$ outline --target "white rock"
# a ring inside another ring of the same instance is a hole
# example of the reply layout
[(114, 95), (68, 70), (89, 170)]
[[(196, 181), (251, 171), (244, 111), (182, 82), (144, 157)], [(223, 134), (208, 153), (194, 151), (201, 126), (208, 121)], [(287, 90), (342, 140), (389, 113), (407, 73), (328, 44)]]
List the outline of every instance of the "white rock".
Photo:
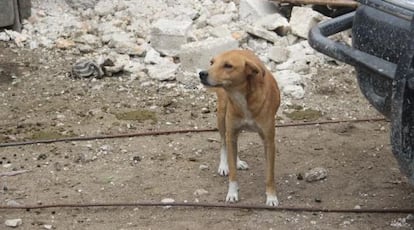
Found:
[(215, 37), (230, 37), (232, 35), (230, 30), (228, 29), (227, 25), (220, 25), (222, 26), (218, 26), (211, 29), (210, 34), (214, 36)]
[(240, 4), (239, 9), (240, 19), (247, 22), (253, 22), (257, 20), (265, 15), (276, 13), (277, 13), (278, 9), (275, 4), (271, 3), (270, 1), (258, 0), (240, 0)]
[(181, 45), (186, 44), (192, 25), (192, 21), (182, 21), (170, 20), (163, 18), (157, 21), (152, 25), (151, 32), (151, 46), (158, 51), (163, 54), (170, 56), (174, 56), (178, 55)]
[(208, 191), (204, 189), (197, 189), (194, 193), (195, 196), (200, 196), (208, 194)]
[(160, 81), (174, 80), (176, 76), (179, 65), (169, 61), (168, 61), (163, 60), (161, 64), (157, 65), (149, 65), (147, 66), (148, 72), (149, 77)]
[(324, 179), (326, 178), (328, 173), (326, 169), (321, 167), (317, 167), (315, 168), (314, 168), (305, 173), (305, 180), (308, 182), (312, 182)]
[(272, 14), (264, 16), (254, 23), (256, 25), (254, 26), (259, 26), (264, 28), (270, 31), (274, 31), (280, 35), (286, 35), (287, 33), (290, 29), (290, 25), (287, 19), (283, 16), (278, 13), (274, 13), (276, 14)]
[(292, 33), (300, 37), (307, 39), (309, 30), (324, 18), (325, 17), (321, 14), (307, 7), (293, 7), (290, 20), (290, 24)]
[(276, 43), (282, 38), (274, 32), (270, 31), (258, 26), (252, 26), (248, 25), (247, 27), (246, 25), (246, 30), (248, 33), (257, 37), (262, 38), (273, 43)]
[(47, 224), (45, 224), (43, 225), (44, 229), (50, 230), (53, 229), (53, 225)]
[(22, 219), (10, 219), (5, 221), (5, 225), (9, 227), (17, 227), (21, 225), (22, 223)]
[(305, 94), (305, 92), (303, 86), (297, 85), (287, 85), (289, 86), (285, 86), (282, 90), (283, 94), (286, 94), (284, 95), (289, 96), (295, 99), (303, 99)]
[(215, 27), (216, 26), (229, 24), (232, 20), (232, 15), (230, 14), (216, 14), (218, 15), (214, 15), (208, 19), (207, 20), (207, 24), (208, 24)]
[(277, 63), (281, 63), (286, 61), (288, 59), (289, 55), (289, 51), (286, 48), (282, 47), (274, 46), (270, 48), (268, 52), (268, 58), (273, 61)]
[(219, 38), (209, 39), (202, 41), (190, 43), (186, 44), (181, 47), (179, 55), (183, 71), (196, 72), (197, 69), (206, 69), (209, 65), (211, 58), (220, 53), (228, 50), (237, 49), (239, 45), (238, 41), (230, 37)]
[(160, 64), (162, 61), (162, 57), (160, 55), (155, 49), (149, 48), (146, 54), (144, 61), (144, 63), (149, 64)]
[(304, 96), (305, 92), (303, 88), (303, 76), (296, 73), (291, 70), (285, 70), (281, 71), (277, 71), (274, 75), (278, 83), (278, 85), (283, 94), (287, 96), (291, 97), (295, 99), (302, 99)]
[(205, 170), (209, 168), (208, 165), (201, 164), (199, 167), (200, 170)]
[(170, 198), (165, 198), (160, 201), (163, 203), (168, 203), (166, 204), (170, 203), (174, 203), (176, 201), (174, 199)]
[(90, 34), (83, 34), (83, 35), (76, 39), (75, 40), (76, 42), (84, 44), (91, 45), (95, 47), (100, 46), (102, 45), (100, 40), (97, 36)]
[(132, 34), (123, 32), (119, 33), (116, 33), (112, 34), (110, 39), (108, 43), (109, 48), (114, 48), (118, 53), (123, 54), (127, 54), (131, 55), (142, 56), (146, 53), (146, 49), (145, 45), (140, 46), (135, 43), (137, 43)]
[(115, 6), (114, 3), (118, 2), (116, 1), (100, 0), (95, 6), (95, 12), (100, 16), (106, 16), (115, 12), (116, 12)]
[(10, 36), (5, 32), (0, 32), (0, 41), (2, 41), (7, 42), (11, 40)]

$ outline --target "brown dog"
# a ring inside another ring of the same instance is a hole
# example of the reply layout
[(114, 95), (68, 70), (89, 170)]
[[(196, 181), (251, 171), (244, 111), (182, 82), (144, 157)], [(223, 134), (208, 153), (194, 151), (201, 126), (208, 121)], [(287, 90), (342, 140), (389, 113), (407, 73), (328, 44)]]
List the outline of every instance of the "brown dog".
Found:
[(279, 202), (276, 195), (274, 179), (275, 143), (275, 115), (280, 104), (280, 94), (277, 83), (270, 72), (253, 52), (245, 50), (232, 50), (221, 54), (215, 57), (211, 61), (211, 67), (206, 71), (200, 71), (199, 76), (202, 84), (208, 87), (213, 87), (218, 96), (217, 107), (217, 115), (218, 127), (221, 138), (221, 152), (220, 163), (218, 171), (221, 176), (229, 175), (229, 183), (228, 192), (226, 198), (226, 202), (234, 202), (238, 201), (238, 185), (236, 177), (236, 169), (248, 169), (248, 164), (237, 157), (237, 140), (239, 133), (243, 130), (257, 131), (264, 143), (265, 150), (266, 166), (266, 204), (272, 206), (277, 206)]

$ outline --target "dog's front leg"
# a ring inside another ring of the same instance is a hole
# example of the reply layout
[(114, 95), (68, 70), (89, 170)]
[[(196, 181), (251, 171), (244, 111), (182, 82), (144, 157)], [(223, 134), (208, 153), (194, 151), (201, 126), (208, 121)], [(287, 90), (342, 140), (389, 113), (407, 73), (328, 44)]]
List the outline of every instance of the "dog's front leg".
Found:
[(238, 200), (238, 193), (239, 189), (237, 181), (237, 140), (238, 132), (236, 132), (233, 128), (233, 127), (226, 125), (226, 138), (227, 154), (227, 158), (229, 169), (229, 181), (228, 192), (226, 198), (226, 202), (237, 202)]
[(267, 129), (268, 130), (264, 130), (264, 134), (262, 136), (263, 141), (265, 150), (266, 174), (266, 205), (273, 206), (278, 206), (279, 202), (276, 193), (274, 178), (275, 152), (275, 139), (274, 141), (275, 134), (274, 125), (269, 125)]

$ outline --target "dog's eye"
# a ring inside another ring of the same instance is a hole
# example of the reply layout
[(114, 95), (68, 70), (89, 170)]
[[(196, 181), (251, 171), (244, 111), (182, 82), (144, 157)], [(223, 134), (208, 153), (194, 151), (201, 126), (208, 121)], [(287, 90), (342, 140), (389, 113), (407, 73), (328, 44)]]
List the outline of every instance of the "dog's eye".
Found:
[(224, 66), (224, 68), (230, 69), (233, 68), (233, 65), (229, 64), (230, 63), (225, 63)]
[(214, 61), (212, 59), (210, 62), (210, 65), (213, 65), (214, 63)]

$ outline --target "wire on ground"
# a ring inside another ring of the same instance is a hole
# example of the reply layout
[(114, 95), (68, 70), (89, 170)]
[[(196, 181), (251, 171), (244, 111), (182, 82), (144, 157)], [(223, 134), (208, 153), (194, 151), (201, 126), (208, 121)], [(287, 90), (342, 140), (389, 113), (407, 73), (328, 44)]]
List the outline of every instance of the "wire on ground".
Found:
[[(154, 131), (134, 133), (119, 134), (115, 134), (96, 136), (82, 136), (62, 138), (55, 139), (39, 140), (33, 140), (18, 142), (0, 143), (0, 148), (8, 147), (29, 145), (40, 144), (47, 144), (59, 142), (85, 141), (91, 140), (106, 139), (123, 138), (145, 136), (152, 136), (167, 135), (185, 133), (194, 133), (209, 132), (213, 132), (217, 131), (217, 128), (207, 128), (205, 129), (184, 129), (180, 130), (160, 131)], [(385, 121), (385, 118), (368, 118), (366, 119), (342, 120), (333, 120), (314, 122), (305, 122), (297, 123), (279, 124), (275, 127), (288, 127), (303, 126), (317, 125), (352, 122), (353, 123), (360, 122), (364, 122)]]

